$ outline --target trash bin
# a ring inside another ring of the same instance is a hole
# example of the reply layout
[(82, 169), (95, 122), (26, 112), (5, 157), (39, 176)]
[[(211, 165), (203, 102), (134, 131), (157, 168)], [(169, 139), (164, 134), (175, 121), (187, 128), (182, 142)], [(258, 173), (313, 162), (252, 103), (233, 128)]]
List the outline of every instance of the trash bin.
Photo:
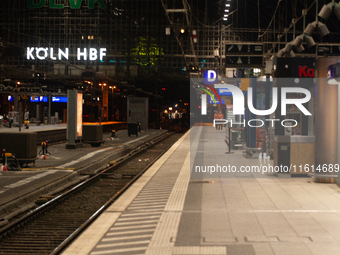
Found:
[(128, 136), (132, 135), (130, 134), (136, 134), (134, 135), (138, 136), (138, 130), (139, 124), (137, 123), (129, 123), (127, 124), (128, 126)]

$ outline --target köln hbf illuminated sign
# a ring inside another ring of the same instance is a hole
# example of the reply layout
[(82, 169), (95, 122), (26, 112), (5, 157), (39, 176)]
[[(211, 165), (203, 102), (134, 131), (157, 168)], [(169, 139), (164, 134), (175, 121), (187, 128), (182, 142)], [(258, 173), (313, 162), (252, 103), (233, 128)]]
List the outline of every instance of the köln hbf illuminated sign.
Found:
[[(65, 59), (68, 60), (70, 55), (69, 52), (70, 52), (68, 47), (63, 50), (59, 48), (55, 51), (53, 48), (35, 47), (27, 47), (27, 60), (33, 60), (37, 59), (42, 60), (48, 59), (53, 60), (61, 60)], [(77, 54), (76, 52), (77, 60), (87, 60), (94, 61), (98, 59), (103, 60), (103, 57), (106, 56), (106, 48), (101, 48), (98, 50), (95, 48), (88, 48), (90, 49), (82, 48), (77, 48)]]

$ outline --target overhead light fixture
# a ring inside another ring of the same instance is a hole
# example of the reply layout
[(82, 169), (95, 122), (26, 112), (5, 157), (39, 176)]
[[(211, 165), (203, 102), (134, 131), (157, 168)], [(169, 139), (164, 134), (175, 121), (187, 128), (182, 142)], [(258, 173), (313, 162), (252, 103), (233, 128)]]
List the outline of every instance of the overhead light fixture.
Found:
[(312, 35), (315, 30), (317, 26), (317, 22), (315, 21), (313, 22), (308, 24), (308, 25), (304, 31), (304, 33), (308, 35)]
[(227, 4), (224, 6), (229, 7), (230, 7), (230, 4)]
[(340, 5), (338, 3), (334, 3), (334, 12), (338, 19), (339, 21), (340, 19)]
[(225, 9), (225, 12), (229, 12), (229, 10), (227, 9)]
[(318, 22), (318, 26), (317, 26), (319, 34), (323, 37), (324, 36), (328, 35), (330, 32), (325, 24), (321, 22)]
[(297, 53), (298, 52), (301, 52), (305, 50), (305, 49), (301, 44), (300, 46), (296, 48)]
[(292, 42), (291, 42), (287, 44), (284, 49), (284, 52), (288, 53), (292, 51), (293, 47), (294, 46)]
[(285, 52), (284, 51), (282, 48), (277, 54), (277, 57), (283, 57)]
[(180, 32), (183, 34), (185, 32), (184, 28), (181, 28)]
[(304, 33), (311, 36), (312, 34), (315, 30), (317, 27), (318, 32), (322, 37), (330, 33), (326, 25), (323, 23), (319, 21), (315, 21), (311, 23), (310, 22), (304, 32)]
[(326, 20), (329, 18), (333, 10), (333, 3), (329, 3), (329, 4), (326, 5), (326, 4), (323, 6), (318, 15), (320, 17)]
[(311, 36), (305, 35), (305, 38), (304, 38), (308, 48), (315, 46), (316, 44), (314, 40)]
[(303, 35), (299, 35), (301, 36), (297, 36), (294, 41), (293, 44), (297, 50), (302, 44), (303, 40)]

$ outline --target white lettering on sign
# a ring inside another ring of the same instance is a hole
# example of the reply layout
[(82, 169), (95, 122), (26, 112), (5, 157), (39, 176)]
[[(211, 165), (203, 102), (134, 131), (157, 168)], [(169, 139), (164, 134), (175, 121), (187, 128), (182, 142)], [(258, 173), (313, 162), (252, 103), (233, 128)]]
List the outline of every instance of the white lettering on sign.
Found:
[[(64, 59), (68, 60), (69, 58), (69, 48), (66, 48), (63, 50), (59, 48), (56, 52), (53, 48), (33, 47), (27, 47), (27, 60), (36, 60), (34, 59), (44, 60), (48, 58), (52, 60), (64, 60)], [(77, 48), (77, 60), (85, 60), (89, 59), (91, 61), (96, 61), (98, 58), (98, 50), (95, 48), (86, 49), (86, 48), (80, 49), (82, 48)], [(106, 56), (106, 48), (100, 48), (99, 51), (99, 58), (102, 62), (104, 56)]]

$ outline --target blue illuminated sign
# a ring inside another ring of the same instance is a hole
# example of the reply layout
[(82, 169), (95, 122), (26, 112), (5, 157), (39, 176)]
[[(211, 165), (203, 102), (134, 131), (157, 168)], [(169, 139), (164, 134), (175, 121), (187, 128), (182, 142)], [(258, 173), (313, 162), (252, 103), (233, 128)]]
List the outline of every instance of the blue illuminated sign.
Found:
[(13, 101), (13, 96), (8, 96), (8, 101)]
[(30, 102), (48, 102), (48, 98), (45, 96), (37, 96), (33, 97), (30, 97)]
[(52, 102), (65, 103), (67, 103), (67, 97), (52, 97)]
[(225, 88), (219, 88), (218, 90), (218, 94), (221, 96), (232, 96), (232, 94), (229, 89)]
[(218, 83), (217, 82), (218, 78), (217, 71), (213, 70), (207, 70), (203, 71), (204, 78), (204, 82), (208, 84)]

